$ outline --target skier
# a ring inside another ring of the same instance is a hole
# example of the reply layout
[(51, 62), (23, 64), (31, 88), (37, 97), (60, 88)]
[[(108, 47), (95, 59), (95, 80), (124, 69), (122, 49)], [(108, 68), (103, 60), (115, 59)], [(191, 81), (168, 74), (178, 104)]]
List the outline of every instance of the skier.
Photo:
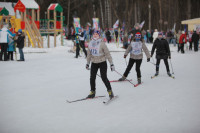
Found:
[(140, 68), (142, 61), (143, 55), (142, 51), (143, 49), (147, 57), (147, 62), (151, 61), (150, 60), (150, 56), (151, 57), (147, 48), (145, 44), (145, 43), (142, 42), (141, 33), (139, 32), (137, 32), (134, 37), (133, 41), (131, 43), (128, 47), (124, 55), (124, 57), (125, 59), (130, 51), (130, 57), (128, 65), (126, 69), (126, 70), (123, 75), (119, 80), (120, 81), (124, 81), (128, 75), (134, 64), (135, 62), (136, 64), (136, 70), (137, 74), (138, 84), (141, 84), (141, 73)]
[(16, 61), (25, 61), (24, 56), (23, 50), (24, 46), (24, 39), (25, 37), (24, 32), (23, 34), (21, 29), (19, 29), (17, 34), (18, 36), (17, 40), (14, 41), (17, 43), (17, 47), (19, 48), (20, 58), (21, 59)]
[(110, 83), (107, 77), (107, 64), (106, 59), (109, 61), (111, 69), (111, 71), (115, 71), (115, 68), (112, 61), (112, 58), (108, 49), (104, 42), (102, 40), (100, 36), (100, 32), (98, 30), (94, 30), (93, 37), (89, 44), (87, 53), (87, 60), (86, 69), (89, 70), (90, 68), (89, 69), (90, 62), (92, 62), (91, 66), (90, 75), (90, 81), (91, 91), (87, 98), (94, 98), (95, 96), (96, 90), (96, 86), (95, 82), (98, 69), (100, 69), (101, 77), (107, 89), (110, 98), (111, 100), (114, 96)]
[(194, 51), (197, 52), (198, 52), (198, 42), (200, 37), (199, 36), (196, 32), (195, 30), (192, 36), (192, 42), (194, 42)]
[(80, 32), (76, 35), (78, 36), (79, 43), (76, 44), (76, 58), (78, 58), (80, 50), (80, 46), (82, 48), (86, 58), (87, 56), (87, 52), (85, 48), (85, 44), (84, 31), (83, 33), (81, 28), (80, 27), (78, 31)]
[(7, 61), (7, 51), (9, 39), (8, 40), (9, 35), (10, 37), (14, 37), (16, 35), (14, 34), (13, 34), (9, 31), (7, 27), (8, 27), (6, 23), (5, 24), (4, 22), (3, 27), (0, 31), (0, 42), (1, 48), (0, 59), (2, 62), (2, 57), (4, 54), (4, 61)]
[(153, 56), (155, 49), (157, 49), (156, 52), (156, 60), (157, 58), (156, 67), (156, 71), (155, 76), (158, 76), (159, 72), (159, 68), (160, 60), (163, 59), (165, 64), (168, 76), (171, 76), (169, 68), (168, 60), (168, 56), (170, 60), (171, 58), (171, 57), (169, 45), (167, 40), (163, 38), (163, 36), (162, 32), (159, 32), (158, 37), (153, 44), (153, 46), (151, 52), (151, 57)]
[(182, 35), (180, 37), (179, 41), (181, 53), (184, 54), (185, 53), (184, 50), (184, 44), (188, 42), (187, 41), (186, 35), (184, 31), (182, 31)]

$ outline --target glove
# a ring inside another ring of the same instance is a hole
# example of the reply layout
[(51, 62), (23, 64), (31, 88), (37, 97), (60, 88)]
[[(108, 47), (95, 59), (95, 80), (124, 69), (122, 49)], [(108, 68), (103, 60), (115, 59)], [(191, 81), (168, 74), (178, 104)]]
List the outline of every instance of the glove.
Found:
[(169, 56), (169, 59), (171, 59), (171, 56)]
[(111, 71), (115, 71), (115, 68), (113, 64), (111, 64), (110, 69), (111, 67)]
[(89, 64), (86, 64), (86, 69), (89, 70), (91, 70), (89, 68)]
[(128, 57), (126, 56), (128, 55), (124, 55), (124, 58)]
[(150, 58), (147, 58), (147, 62), (151, 61), (150, 60)]

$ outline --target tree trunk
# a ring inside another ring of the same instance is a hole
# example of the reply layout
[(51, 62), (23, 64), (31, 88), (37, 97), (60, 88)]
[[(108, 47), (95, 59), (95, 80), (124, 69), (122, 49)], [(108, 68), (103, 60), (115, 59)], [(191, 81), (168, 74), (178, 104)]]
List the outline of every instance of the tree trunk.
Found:
[(102, 0), (98, 0), (100, 1), (100, 9), (101, 13), (102, 25), (103, 30), (104, 28), (104, 21), (103, 17), (104, 19), (103, 15), (102, 2)]
[(151, 33), (151, 0), (149, 0), (149, 6), (148, 4), (149, 12), (149, 29)]

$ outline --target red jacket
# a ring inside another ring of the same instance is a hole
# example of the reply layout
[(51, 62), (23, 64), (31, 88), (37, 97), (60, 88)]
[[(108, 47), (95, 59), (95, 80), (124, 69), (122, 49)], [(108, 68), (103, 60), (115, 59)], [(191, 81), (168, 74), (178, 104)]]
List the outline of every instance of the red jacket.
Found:
[[(180, 37), (179, 42), (179, 44), (186, 43), (187, 43), (187, 41), (186, 34), (182, 34)], [(185, 40), (184, 42), (182, 41)]]

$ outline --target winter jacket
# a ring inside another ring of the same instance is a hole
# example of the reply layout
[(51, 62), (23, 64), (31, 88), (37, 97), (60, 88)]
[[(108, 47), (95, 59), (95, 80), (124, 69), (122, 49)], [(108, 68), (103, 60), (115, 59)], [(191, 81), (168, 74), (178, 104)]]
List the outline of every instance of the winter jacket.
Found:
[(88, 46), (87, 55), (87, 64), (90, 64), (90, 62), (95, 63), (100, 63), (106, 61), (107, 58), (110, 64), (113, 64), (112, 58), (108, 49), (104, 42), (100, 39), (97, 40), (91, 40)]
[(169, 45), (167, 41), (168, 40), (163, 39), (165, 38), (159, 39), (157, 38), (153, 44), (153, 46), (151, 52), (151, 56), (153, 56), (155, 49), (157, 49), (156, 52), (156, 58), (159, 59), (166, 59), (171, 56)]
[(9, 37), (9, 39), (7, 51), (11, 52), (15, 51), (14, 41), (13, 38)]
[(196, 42), (196, 44), (199, 40), (199, 36), (195, 31), (192, 36), (192, 42)]
[(146, 43), (144, 43), (140, 41), (138, 42), (131, 42), (131, 43), (128, 47), (124, 55), (126, 55), (127, 56), (130, 51), (130, 58), (135, 59), (142, 59), (143, 58), (143, 54), (142, 49), (144, 51), (148, 59), (149, 58), (151, 57), (147, 48), (145, 44)]
[[(179, 42), (179, 44), (186, 43), (187, 43), (187, 39), (186, 34), (182, 34), (180, 37)], [(183, 42), (183, 40), (184, 40), (184, 41)]]
[(24, 48), (24, 39), (25, 37), (23, 33), (20, 35), (19, 35), (17, 40), (14, 41), (17, 43), (17, 47), (20, 48)]
[(11, 33), (13, 32), (11, 32), (4, 26), (0, 31), (0, 43), (8, 43), (9, 41), (9, 37), (8, 39), (9, 36), (13, 37), (16, 35)]
[(84, 41), (84, 32), (80, 32), (76, 35), (78, 35), (80, 41)]
[(156, 38), (157, 40), (158, 34), (160, 32), (154, 32), (153, 35), (153, 42), (155, 42)]

